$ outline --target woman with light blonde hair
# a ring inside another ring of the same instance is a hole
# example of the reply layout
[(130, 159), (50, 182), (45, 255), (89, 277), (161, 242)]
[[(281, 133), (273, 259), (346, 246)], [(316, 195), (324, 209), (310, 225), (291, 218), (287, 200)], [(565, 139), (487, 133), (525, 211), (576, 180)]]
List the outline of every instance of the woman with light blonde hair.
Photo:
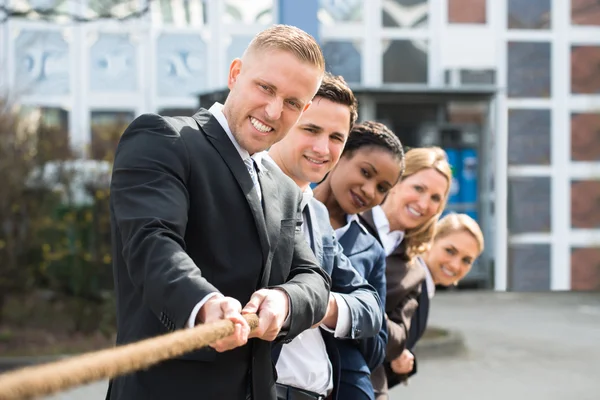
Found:
[[(427, 303), (429, 292), (426, 286), (426, 271), (417, 264), (416, 258), (427, 251), (435, 232), (435, 225), (445, 207), (449, 195), (452, 173), (445, 153), (440, 147), (412, 148), (405, 154), (405, 171), (400, 181), (392, 188), (383, 204), (361, 215), (364, 224), (383, 246), (386, 252), (386, 323), (384, 329), (387, 329), (388, 341), (386, 352), (386, 359), (383, 365), (373, 370), (371, 376), (377, 399), (387, 399), (388, 388), (401, 381), (399, 374), (395, 373), (392, 368), (392, 362), (398, 358), (414, 364), (414, 357), (410, 351), (412, 338), (409, 333), (414, 315), (420, 303)], [(427, 314), (414, 317), (418, 322), (427, 318)]]
[[(435, 234), (429, 249), (423, 255), (416, 258), (416, 260), (426, 272), (426, 284), (431, 298), (435, 292), (435, 285), (445, 286), (456, 285), (470, 270), (476, 258), (484, 251), (484, 239), (483, 234), (477, 222), (467, 215), (452, 213), (445, 216), (435, 224)], [(416, 372), (414, 358), (400, 356), (390, 362), (388, 378), (392, 372), (399, 381), (403, 381)], [(413, 318), (409, 335), (410, 347), (414, 347), (426, 329), (427, 321)], [(414, 316), (427, 315), (429, 306), (428, 302), (420, 302)]]

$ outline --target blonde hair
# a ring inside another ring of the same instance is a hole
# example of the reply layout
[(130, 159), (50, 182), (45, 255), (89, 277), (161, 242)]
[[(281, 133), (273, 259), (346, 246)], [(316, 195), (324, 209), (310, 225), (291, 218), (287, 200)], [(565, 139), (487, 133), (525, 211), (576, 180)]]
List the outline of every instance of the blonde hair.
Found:
[(280, 24), (274, 25), (258, 33), (252, 40), (245, 51), (243, 56), (263, 50), (277, 50), (286, 51), (292, 54), (302, 61), (317, 67), (323, 74), (325, 70), (325, 60), (321, 48), (313, 37), (305, 31), (293, 26)]
[(452, 171), (444, 150), (438, 147), (428, 147), (424, 148), (414, 148), (406, 152), (405, 157), (405, 171), (400, 182), (409, 177), (425, 169), (433, 168), (440, 173), (446, 178), (448, 184), (438, 210), (434, 215), (421, 225), (415, 228), (405, 231), (405, 236), (403, 243), (408, 260), (412, 260), (415, 257), (427, 251), (435, 233), (436, 226), (436, 222), (445, 208), (447, 202), (452, 180)]
[(469, 216), (465, 214), (450, 213), (438, 221), (436, 225), (436, 230), (433, 241), (436, 241), (457, 232), (467, 232), (477, 241), (479, 254), (480, 254), (484, 251), (484, 236), (477, 222)]

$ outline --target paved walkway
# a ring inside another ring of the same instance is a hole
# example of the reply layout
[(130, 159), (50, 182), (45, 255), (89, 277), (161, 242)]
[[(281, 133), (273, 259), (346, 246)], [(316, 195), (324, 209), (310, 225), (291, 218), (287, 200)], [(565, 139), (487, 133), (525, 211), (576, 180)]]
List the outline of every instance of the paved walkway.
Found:
[(418, 374), (413, 377), (408, 387), (394, 388), (390, 399), (499, 400), (600, 400), (600, 294), (554, 293), (534, 294), (456, 292), (452, 293), (438, 293), (433, 302), (431, 324), (460, 330), (466, 338), (467, 351), (461, 357), (422, 360)]
[[(481, 292), (439, 292), (432, 302), (431, 324), (459, 330), (465, 335), (467, 350), (460, 357), (420, 359), (420, 372), (411, 381), (408, 387), (399, 387), (392, 390), (391, 400), (440, 400), (600, 400), (600, 294), (555, 293), (525, 294)], [(52, 397), (51, 400), (104, 400), (106, 384), (100, 383)]]

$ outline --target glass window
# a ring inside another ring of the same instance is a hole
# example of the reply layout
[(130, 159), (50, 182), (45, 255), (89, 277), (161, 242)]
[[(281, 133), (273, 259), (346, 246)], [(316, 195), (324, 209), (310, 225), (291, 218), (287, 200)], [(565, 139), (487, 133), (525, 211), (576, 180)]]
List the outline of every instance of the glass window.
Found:
[(600, 3), (596, 0), (571, 0), (571, 23), (575, 25), (600, 26)]
[(140, 1), (136, 0), (88, 0), (87, 3), (86, 17), (91, 18), (102, 16), (113, 16), (118, 18), (122, 18), (131, 15), (132, 13), (141, 12), (143, 6)]
[(273, 4), (273, 0), (254, 0), (250, 1), (246, 0), (225, 0), (225, 12), (223, 16), (223, 23), (234, 24), (271, 24), (273, 20), (272, 12)]
[(448, 22), (452, 24), (486, 24), (486, 0), (448, 0)]
[(413, 29), (419, 29), (426, 28), (428, 24), (429, 4), (429, 0), (382, 0), (382, 27)]
[(69, 112), (64, 109), (56, 107), (43, 107), (27, 105), (20, 107), (19, 114), (19, 128), (27, 132), (37, 132), (37, 147), (38, 155), (42, 161), (60, 160), (69, 159), (71, 155), (69, 136)]
[(551, 161), (551, 110), (545, 110), (521, 109), (519, 110), (511, 109), (508, 113), (508, 161), (509, 165), (550, 165)]
[(580, 180), (571, 182), (571, 224), (572, 228), (587, 229), (600, 229), (600, 180)]
[(578, 291), (600, 291), (600, 246), (584, 248), (584, 247), (572, 248), (571, 255), (571, 290)]
[(90, 90), (93, 92), (131, 92), (137, 89), (137, 74), (136, 51), (135, 47), (131, 42), (128, 34), (120, 34), (100, 33), (97, 40), (90, 48)]
[(178, 27), (193, 26), (202, 26), (206, 25), (208, 21), (207, 6), (207, 2), (203, 0), (156, 0), (151, 4), (152, 10), (152, 18), (154, 23), (174, 26)]
[(330, 25), (340, 23), (363, 22), (363, 0), (319, 0), (320, 5), (318, 13), (318, 19), (321, 24)]
[[(29, 14), (24, 18), (35, 20), (40, 19), (47, 20), (59, 23), (64, 23), (69, 22), (73, 19), (69, 16), (73, 14), (73, 2), (69, 0), (10, 0), (10, 6), (16, 11)], [(43, 16), (33, 10), (47, 10), (49, 9), (53, 10), (57, 14), (63, 14), (65, 15), (47, 16)]]
[(428, 44), (427, 40), (383, 40), (383, 82), (388, 83), (421, 83), (426, 84), (428, 81)]
[(134, 112), (130, 111), (92, 111), (90, 124), (91, 126), (91, 140), (90, 157), (95, 160), (101, 160), (112, 161), (114, 158), (114, 153), (121, 135), (134, 118)]
[(508, 252), (509, 280), (509, 290), (526, 292), (535, 291), (548, 291), (550, 288), (550, 275), (551, 253), (550, 245), (542, 244), (524, 244), (522, 245), (510, 245)]
[(572, 46), (571, 51), (571, 92), (574, 94), (600, 94), (600, 46)]
[(600, 113), (575, 113), (571, 115), (571, 159), (574, 161), (593, 161), (600, 162)]
[(321, 44), (326, 62), (326, 67), (328, 71), (335, 75), (342, 75), (346, 81), (350, 83), (361, 83), (362, 59), (362, 48), (361, 43), (349, 41), (325, 41)]
[(200, 35), (188, 34), (169, 34), (165, 33), (160, 36), (157, 41), (157, 91), (158, 95), (181, 97), (192, 95), (196, 95), (200, 92), (205, 89), (207, 76), (206, 48), (206, 44)]
[(547, 177), (510, 177), (508, 181), (508, 229), (511, 234), (542, 232), (551, 232), (551, 178)]
[(507, 21), (509, 29), (547, 29), (551, 28), (551, 0), (508, 0), (508, 16)]
[(508, 42), (508, 69), (507, 76), (508, 96), (515, 98), (549, 98), (551, 95), (551, 81), (550, 77), (551, 71), (551, 43), (529, 42)]
[(19, 91), (28, 95), (67, 95), (70, 91), (70, 58), (69, 45), (59, 31), (44, 31), (22, 30), (15, 41), (15, 58), (16, 84)]

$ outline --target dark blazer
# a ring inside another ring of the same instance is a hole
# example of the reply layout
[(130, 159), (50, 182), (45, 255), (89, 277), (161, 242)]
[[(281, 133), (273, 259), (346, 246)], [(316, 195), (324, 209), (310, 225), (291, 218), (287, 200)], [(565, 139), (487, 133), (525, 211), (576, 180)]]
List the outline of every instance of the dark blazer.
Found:
[[(306, 209), (308, 216), (307, 220), (313, 251), (322, 268), (332, 278), (331, 291), (343, 297), (349, 308), (351, 315), (351, 328), (350, 339), (359, 339), (376, 335), (381, 329), (383, 317), (383, 307), (380, 296), (377, 292), (352, 266), (349, 259), (343, 254), (343, 250), (336, 238), (335, 232), (331, 226), (327, 209), (322, 203), (313, 198), (308, 203)], [(333, 334), (325, 330), (321, 329), (327, 352), (333, 368), (333, 378), (334, 388), (332, 394), (332, 399), (338, 399), (338, 391), (340, 383), (341, 367), (341, 359), (335, 343), (346, 339), (336, 339)], [(275, 364), (281, 352), (283, 344), (273, 346), (273, 357)]]
[[(385, 303), (386, 311), (386, 326), (388, 333), (388, 341), (386, 351), (386, 359), (383, 365), (372, 371), (371, 379), (377, 396), (387, 399), (388, 383), (388, 377), (393, 380), (392, 385), (397, 383), (398, 376), (391, 371), (390, 362), (401, 354), (407, 346), (407, 341), (411, 327), (411, 322), (418, 306), (418, 300), (421, 293), (422, 284), (425, 278), (425, 272), (421, 267), (410, 263), (401, 243), (397, 249), (386, 258), (386, 299)], [(380, 238), (374, 223), (372, 211), (369, 210), (361, 215), (361, 220), (366, 228), (381, 242)]]
[[(374, 336), (356, 341), (336, 341), (342, 362), (341, 391), (340, 398), (351, 400), (356, 399), (374, 399), (374, 390), (370, 378), (370, 371), (382, 363), (385, 357), (385, 352), (387, 341), (387, 333), (385, 329), (381, 329)], [(377, 291), (384, 300), (386, 296), (385, 259), (385, 250), (375, 238), (356, 222), (352, 222), (348, 229), (339, 240), (344, 250), (344, 254), (349, 258), (353, 266)], [(385, 302), (381, 305), (385, 308)]]
[[(257, 288), (280, 287), (290, 296), (289, 328), (279, 337), (288, 341), (322, 319), (328, 303), (330, 278), (320, 268), (302, 233), (299, 209), (302, 195), (294, 182), (277, 169), (264, 164), (260, 168), (259, 178), (263, 195), (264, 211), (246, 167), (233, 144), (214, 116), (203, 108), (192, 118), (169, 118), (147, 113), (133, 121), (123, 134), (116, 152), (112, 178), (110, 203), (113, 245), (113, 269), (117, 303), (118, 345), (132, 342), (184, 328), (194, 306), (209, 293), (217, 291), (237, 299), (244, 306)], [(275, 375), (270, 353), (271, 343), (252, 338), (247, 345), (222, 353), (206, 348), (162, 363), (152, 368), (115, 379), (111, 382), (108, 395), (109, 399), (171, 399), (176, 393), (177, 399), (245, 399), (250, 387), (254, 399), (275, 399)]]

